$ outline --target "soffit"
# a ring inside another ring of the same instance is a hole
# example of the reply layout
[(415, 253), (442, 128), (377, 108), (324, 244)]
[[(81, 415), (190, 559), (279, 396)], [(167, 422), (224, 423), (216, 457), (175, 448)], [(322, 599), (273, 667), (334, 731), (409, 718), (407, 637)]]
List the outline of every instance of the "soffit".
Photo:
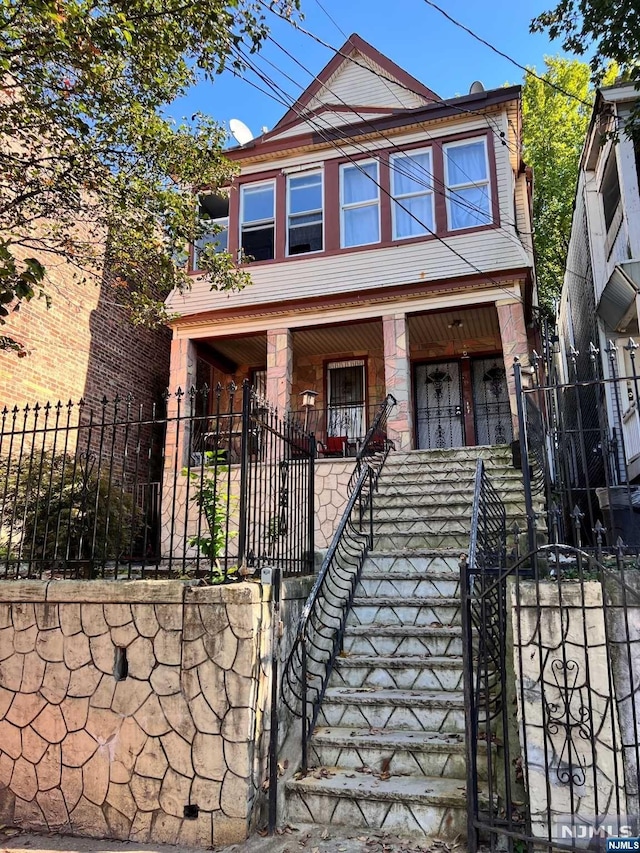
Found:
[[(470, 310), (457, 309), (443, 312), (433, 312), (413, 315), (409, 316), (409, 342), (411, 351), (427, 348), (434, 342), (454, 341), (463, 345), (465, 341), (476, 341), (480, 339), (491, 339), (500, 340), (500, 330), (496, 311), (493, 305), (487, 306), (477, 306)], [(455, 321), (461, 321), (460, 325)]]

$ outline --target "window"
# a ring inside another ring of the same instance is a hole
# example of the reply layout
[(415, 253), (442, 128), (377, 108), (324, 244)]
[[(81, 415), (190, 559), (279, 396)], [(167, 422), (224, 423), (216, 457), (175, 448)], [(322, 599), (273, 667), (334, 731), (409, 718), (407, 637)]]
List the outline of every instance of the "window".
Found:
[(322, 251), (323, 247), (323, 196), (322, 175), (319, 171), (288, 177), (288, 255), (294, 255)]
[(447, 191), (448, 230), (454, 230), (490, 224), (492, 220), (488, 162), (487, 157), (486, 139), (444, 145), (445, 179)]
[(432, 161), (430, 149), (403, 154), (392, 154), (390, 159), (392, 206), (392, 235), (394, 240), (425, 235), (434, 232)]
[[(229, 198), (212, 194), (199, 197), (199, 216), (200, 222), (209, 232), (202, 235), (194, 242), (193, 268), (197, 270), (200, 266), (200, 254), (207, 245), (214, 244), (216, 253), (227, 251), (228, 246), (229, 206)], [(210, 233), (213, 225), (217, 227), (217, 233)]]
[(352, 165), (341, 165), (341, 246), (344, 248), (375, 243), (380, 241), (380, 208), (378, 168), (378, 161), (367, 161)]
[(605, 168), (602, 182), (601, 191), (604, 213), (606, 231), (608, 232), (611, 227), (620, 202), (621, 195), (615, 153), (612, 153), (609, 157)]
[(241, 189), (240, 204), (240, 246), (248, 259), (257, 261), (273, 259), (275, 247), (275, 186), (273, 182), (267, 183), (243, 185)]

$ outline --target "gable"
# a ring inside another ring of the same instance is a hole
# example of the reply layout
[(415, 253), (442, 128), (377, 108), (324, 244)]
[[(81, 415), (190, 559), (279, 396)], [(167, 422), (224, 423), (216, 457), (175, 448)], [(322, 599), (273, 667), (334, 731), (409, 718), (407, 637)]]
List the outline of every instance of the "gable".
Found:
[[(437, 95), (354, 33), (339, 50), (292, 107), (275, 126), (270, 134), (278, 134), (286, 128), (302, 124), (306, 115), (336, 109), (343, 111), (342, 125), (362, 121), (362, 115), (366, 113), (370, 115), (378, 110), (395, 112), (419, 108), (439, 100)], [(354, 112), (345, 111), (345, 105), (354, 106)]]

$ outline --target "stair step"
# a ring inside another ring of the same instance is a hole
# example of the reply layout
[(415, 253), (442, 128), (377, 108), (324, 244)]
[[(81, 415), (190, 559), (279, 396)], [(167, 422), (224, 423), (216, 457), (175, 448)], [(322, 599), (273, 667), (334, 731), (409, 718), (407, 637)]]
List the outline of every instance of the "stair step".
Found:
[(310, 746), (310, 761), (321, 766), (337, 766), (343, 769), (369, 768), (379, 772), (385, 771), (395, 775), (419, 775), (466, 779), (465, 741), (463, 734), (399, 730), (364, 730), (335, 727), (325, 727), (315, 730)]
[(397, 570), (391, 572), (374, 570), (366, 566), (366, 574), (362, 576), (356, 591), (356, 596), (365, 596), (369, 598), (377, 596), (394, 596), (412, 598), (428, 598), (434, 596), (441, 596), (455, 598), (459, 597), (459, 578), (452, 572), (421, 572), (417, 569), (412, 572)]
[(370, 829), (380, 829), (402, 835), (437, 836), (444, 839), (451, 839), (466, 833), (466, 786), (458, 779), (450, 780), (437, 777), (419, 776), (393, 776), (386, 780), (374, 775), (348, 771), (335, 768), (324, 768), (325, 775), (311, 773), (304, 778), (287, 782), (289, 820), (325, 825), (337, 825)]
[(460, 599), (438, 597), (426, 598), (374, 597), (359, 597), (354, 599), (352, 609), (349, 616), (349, 625), (424, 625), (429, 626), (450, 625), (460, 620)]
[(412, 551), (420, 552), (427, 550), (445, 549), (450, 551), (457, 550), (459, 555), (468, 551), (470, 535), (468, 529), (452, 532), (446, 529), (440, 532), (412, 532), (402, 531), (377, 533), (374, 542), (375, 549), (387, 552)]
[(397, 656), (347, 654), (336, 659), (330, 683), (334, 687), (374, 687), (380, 689), (443, 691), (460, 691), (463, 686), (462, 657), (446, 656), (398, 655)]
[(465, 723), (465, 708), (463, 692), (385, 689), (354, 687), (328, 687), (325, 693), (318, 719), (319, 725), (347, 727), (386, 728), (448, 732), (463, 732)]
[(344, 651), (352, 654), (393, 655), (412, 655), (419, 654), (431, 656), (449, 656), (456, 657), (462, 655), (462, 635), (460, 627), (430, 627), (396, 626), (389, 627), (365, 625), (363, 626), (348, 626), (343, 642)]
[(411, 572), (421, 573), (425, 572), (434, 573), (459, 573), (460, 551), (456, 549), (406, 549), (389, 549), (379, 548), (374, 539), (374, 548), (368, 555), (363, 570), (363, 577), (378, 571), (388, 574)]

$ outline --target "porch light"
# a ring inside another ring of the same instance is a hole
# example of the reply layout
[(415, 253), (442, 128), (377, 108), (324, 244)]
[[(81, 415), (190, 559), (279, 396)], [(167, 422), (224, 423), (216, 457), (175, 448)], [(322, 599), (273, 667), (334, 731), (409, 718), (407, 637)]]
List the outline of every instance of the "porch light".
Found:
[(306, 390), (301, 392), (299, 396), (301, 397), (301, 405), (303, 408), (308, 409), (315, 406), (315, 399), (318, 395), (318, 392), (311, 390)]
[(304, 422), (304, 432), (308, 432), (308, 420), (310, 407), (311, 408), (315, 406), (315, 399), (319, 393), (309, 389), (304, 391), (299, 395), (301, 398), (301, 404), (305, 411)]

